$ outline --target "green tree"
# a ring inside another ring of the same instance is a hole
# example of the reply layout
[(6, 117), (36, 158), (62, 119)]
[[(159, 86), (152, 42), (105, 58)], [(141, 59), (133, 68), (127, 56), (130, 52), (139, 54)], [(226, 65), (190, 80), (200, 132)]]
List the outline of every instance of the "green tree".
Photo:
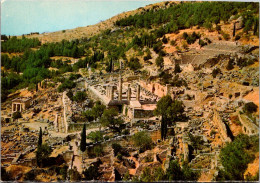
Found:
[(153, 172), (154, 180), (157, 181), (162, 181), (166, 180), (166, 178), (164, 170), (160, 167), (156, 168)]
[(13, 113), (13, 119), (15, 120), (19, 120), (17, 119), (22, 118), (21, 112), (17, 111)]
[(100, 120), (101, 124), (104, 126), (108, 127), (113, 130), (117, 130), (115, 131), (120, 132), (121, 130), (121, 125), (123, 124), (123, 120), (120, 118), (118, 117), (117, 119), (118, 111), (116, 109), (112, 108), (110, 109), (105, 110)]
[(92, 109), (92, 113), (95, 120), (99, 118), (101, 118), (101, 117), (103, 114), (106, 107), (105, 105), (101, 104), (100, 100), (99, 102), (98, 100), (95, 105)]
[(188, 133), (188, 136), (190, 140), (191, 144), (192, 147), (196, 150), (198, 150), (201, 146), (203, 143), (202, 137), (200, 136), (195, 136), (190, 133)]
[(163, 97), (157, 102), (156, 110), (155, 108), (154, 114), (162, 117), (161, 122), (161, 138), (163, 141), (166, 137), (167, 133), (167, 129), (168, 123), (173, 122), (177, 120), (181, 120), (183, 117), (184, 107), (182, 102), (177, 100), (175, 100), (173, 101), (169, 95), (167, 95)]
[(117, 154), (121, 152), (122, 148), (122, 146), (121, 145), (117, 143), (113, 143), (112, 146), (112, 147), (114, 151), (114, 155), (117, 156)]
[(169, 181), (180, 180), (184, 180), (183, 173), (179, 164), (177, 160), (173, 161), (174, 160), (170, 161), (169, 167), (166, 172), (166, 176)]
[(169, 120), (173, 122), (178, 121), (178, 120), (181, 121), (186, 117), (183, 115), (184, 111), (184, 106), (182, 101), (177, 100), (173, 100), (171, 105), (170, 105), (167, 110)]
[(181, 69), (178, 63), (175, 64), (174, 73), (177, 74), (175, 73), (180, 73), (181, 71)]
[(94, 145), (93, 152), (94, 153), (96, 157), (102, 156), (104, 152), (103, 147), (102, 145), (96, 145), (95, 147)]
[(234, 68), (233, 64), (233, 60), (231, 58), (228, 62), (226, 69), (228, 70), (232, 70)]
[(162, 56), (158, 56), (156, 59), (156, 64), (159, 68), (160, 66), (160, 69), (162, 69), (164, 65), (164, 60)]
[(234, 141), (230, 143), (227, 143), (225, 147), (221, 149), (220, 155), (220, 159), (224, 169), (221, 169), (217, 178), (217, 181), (232, 180), (244, 180), (244, 173), (248, 167), (248, 163), (252, 162), (254, 158), (255, 149), (260, 150), (257, 148), (253, 148), (258, 145), (259, 145), (259, 141), (257, 144), (256, 142), (252, 140), (253, 138), (243, 134), (241, 134), (236, 137)]
[(66, 180), (67, 178), (67, 174), (68, 166), (67, 165), (63, 165), (61, 169), (60, 168), (60, 172), (62, 176), (62, 180)]
[(166, 44), (168, 43), (168, 39), (164, 36), (163, 36), (162, 41), (165, 45)]
[(94, 120), (94, 117), (93, 110), (87, 110), (82, 113), (82, 114), (85, 119), (87, 119), (88, 122), (90, 122)]
[(221, 71), (219, 68), (214, 68), (214, 71), (213, 69), (212, 74), (213, 78), (217, 78), (215, 77), (222, 72)]
[(134, 145), (145, 151), (146, 150), (151, 149), (152, 145), (152, 140), (150, 136), (147, 132), (143, 131), (135, 133), (132, 137), (132, 139), (134, 143)]
[(81, 103), (86, 100), (87, 96), (86, 92), (80, 91), (79, 90), (73, 98), (75, 102), (76, 101), (80, 103)]
[(40, 127), (39, 137), (38, 142), (38, 146), (39, 148), (42, 144), (42, 128)]
[(181, 165), (180, 167), (179, 162), (176, 160), (172, 161), (171, 160), (170, 163), (169, 167), (166, 171), (166, 176), (169, 181), (181, 180), (182, 181), (194, 181), (198, 180), (199, 176), (200, 176), (200, 172), (196, 172), (191, 169), (187, 162), (184, 162), (181, 169)]
[(86, 124), (84, 124), (83, 127), (81, 135), (80, 150), (83, 152), (85, 152), (86, 148)]
[(252, 113), (257, 111), (258, 106), (252, 102), (250, 102), (246, 103), (243, 107), (243, 111), (245, 111), (247, 113)]
[(98, 178), (100, 175), (98, 168), (98, 166), (91, 165), (91, 166), (84, 171), (83, 172), (84, 175), (86, 180), (98, 180)]
[(38, 83), (36, 83), (35, 86), (36, 87), (35, 90), (37, 93), (38, 89)]
[(68, 173), (69, 173), (70, 180), (73, 181), (80, 181), (81, 180), (81, 176), (79, 172), (78, 172), (76, 168), (74, 169), (70, 169)]
[(7, 172), (5, 168), (1, 166), (1, 181), (10, 181), (11, 179), (11, 177), (9, 172)]
[(155, 115), (159, 115), (162, 116), (161, 123), (161, 138), (163, 141), (166, 137), (167, 129), (167, 121), (169, 118), (168, 109), (170, 105), (171, 107), (172, 101), (171, 97), (167, 95), (167, 96), (162, 97), (159, 101), (158, 100), (157, 106), (154, 112)]
[(35, 179), (37, 175), (34, 171), (35, 170), (31, 170), (25, 174), (24, 179), (24, 180), (29, 181), (35, 181)]
[(102, 141), (103, 139), (103, 133), (99, 131), (93, 131), (86, 137), (89, 139), (90, 139), (95, 142)]
[(44, 162), (48, 161), (48, 158), (52, 151), (51, 147), (47, 144), (42, 144), (41, 146), (37, 147), (36, 155), (37, 165), (41, 167), (43, 166)]
[(259, 27), (259, 18), (255, 18), (254, 26), (253, 35), (259, 35), (257, 34)]
[(154, 177), (153, 179), (151, 168), (147, 167), (145, 167), (140, 177), (140, 181), (143, 182), (153, 182), (154, 181)]
[(71, 89), (66, 93), (68, 94), (66, 94), (69, 99), (73, 101), (73, 93)]

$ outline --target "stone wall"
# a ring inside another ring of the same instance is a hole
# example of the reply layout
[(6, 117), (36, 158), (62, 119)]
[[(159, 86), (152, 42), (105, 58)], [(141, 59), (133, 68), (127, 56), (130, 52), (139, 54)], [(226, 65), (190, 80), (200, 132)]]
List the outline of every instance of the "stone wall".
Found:
[(251, 119), (246, 119), (248, 118), (244, 115), (238, 114), (239, 120), (241, 122), (242, 126), (243, 133), (247, 134), (248, 135), (255, 135), (259, 133), (259, 129), (257, 125), (256, 125), (251, 121), (249, 120)]
[(163, 86), (158, 83), (148, 83), (141, 81), (140, 82), (140, 86), (154, 94), (160, 97), (162, 97), (166, 95), (166, 90), (167, 92), (166, 86)]
[(219, 112), (215, 109), (214, 108), (214, 112), (213, 119), (214, 123), (216, 124), (220, 133), (220, 134), (222, 141), (226, 143), (227, 142), (231, 142), (231, 138), (228, 136), (227, 129), (225, 124), (222, 120), (220, 114), (219, 116)]
[(140, 109), (142, 110), (134, 109), (134, 118), (147, 118), (155, 116), (153, 114), (153, 110), (144, 110)]

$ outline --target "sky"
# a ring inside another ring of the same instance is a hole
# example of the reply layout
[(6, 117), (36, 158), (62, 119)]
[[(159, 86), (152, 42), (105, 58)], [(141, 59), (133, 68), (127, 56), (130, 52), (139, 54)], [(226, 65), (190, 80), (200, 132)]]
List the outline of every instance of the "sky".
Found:
[(133, 10), (159, 1), (149, 0), (135, 0), (127, 1), (111, 0), (113, 1), (103, 0), (104, 1), (98, 0), (94, 1), (88, 0), (1, 0), (1, 34), (10, 35), (18, 35), (27, 34), (33, 32), (37, 32), (41, 33), (46, 32), (50, 32), (68, 29), (90, 25), (92, 25), (116, 15), (125, 11)]

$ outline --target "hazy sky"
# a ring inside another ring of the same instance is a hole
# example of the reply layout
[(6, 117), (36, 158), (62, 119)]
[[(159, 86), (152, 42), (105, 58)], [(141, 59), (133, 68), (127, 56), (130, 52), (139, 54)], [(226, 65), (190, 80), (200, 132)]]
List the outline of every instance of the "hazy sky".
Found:
[(130, 1), (120, 1), (116, 0), (112, 1), (105, 0), (101, 1), (79, 0), (11, 0), (5, 0), (1, 2), (1, 34), (12, 35), (16, 35), (27, 34), (31, 32), (51, 32), (60, 30), (76, 28), (77, 27), (91, 25), (107, 19), (122, 12), (131, 10), (136, 9), (143, 6), (154, 3), (159, 1), (148, 0), (138, 1), (134, 0)]

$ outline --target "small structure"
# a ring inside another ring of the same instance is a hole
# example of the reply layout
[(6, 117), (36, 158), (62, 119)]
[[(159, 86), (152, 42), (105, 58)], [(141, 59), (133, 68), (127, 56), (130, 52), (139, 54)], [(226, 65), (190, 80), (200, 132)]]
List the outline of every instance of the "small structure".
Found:
[(17, 98), (13, 100), (12, 101), (12, 113), (17, 112), (17, 111), (21, 112), (26, 109), (31, 105), (31, 98), (25, 97), (21, 97)]

